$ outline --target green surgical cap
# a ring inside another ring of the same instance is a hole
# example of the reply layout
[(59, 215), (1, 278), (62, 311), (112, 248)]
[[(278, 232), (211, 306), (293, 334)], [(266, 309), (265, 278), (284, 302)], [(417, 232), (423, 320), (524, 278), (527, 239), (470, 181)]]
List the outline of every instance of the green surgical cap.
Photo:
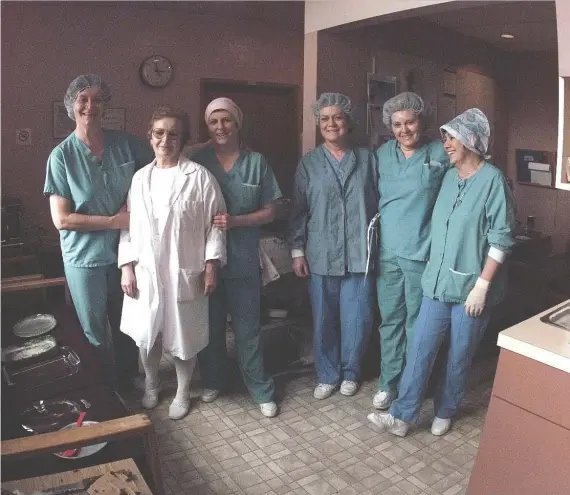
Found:
[(71, 82), (64, 97), (64, 104), (69, 117), (73, 120), (75, 120), (73, 109), (73, 105), (79, 93), (87, 88), (99, 87), (104, 104), (110, 101), (111, 95), (109, 86), (104, 82), (100, 76), (93, 74), (88, 74), (86, 75), (80, 75)]

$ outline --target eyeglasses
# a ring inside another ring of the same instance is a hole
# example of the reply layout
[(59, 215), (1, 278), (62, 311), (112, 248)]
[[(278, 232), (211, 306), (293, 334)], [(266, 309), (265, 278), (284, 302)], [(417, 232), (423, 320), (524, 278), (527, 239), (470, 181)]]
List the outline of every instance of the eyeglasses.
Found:
[(155, 128), (156, 129), (152, 129), (151, 133), (153, 137), (160, 140), (166, 136), (170, 139), (170, 140), (175, 141), (179, 139), (179, 134), (175, 132), (167, 131), (165, 129)]

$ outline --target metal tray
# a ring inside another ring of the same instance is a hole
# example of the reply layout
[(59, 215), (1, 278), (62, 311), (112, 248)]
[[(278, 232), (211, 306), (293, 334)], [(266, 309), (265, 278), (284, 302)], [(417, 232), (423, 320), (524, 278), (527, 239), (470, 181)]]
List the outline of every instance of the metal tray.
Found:
[(57, 323), (57, 322), (54, 316), (49, 314), (38, 314), (26, 317), (18, 321), (13, 327), (13, 331), (16, 336), (24, 338), (36, 337), (44, 334), (54, 329)]
[(570, 332), (570, 302), (564, 306), (540, 318), (540, 320), (544, 322), (563, 329)]
[(15, 365), (19, 364), (23, 365), (32, 361), (42, 361), (57, 353), (58, 348), (57, 343), (54, 337), (50, 336), (44, 336), (28, 340), (22, 344), (14, 345), (2, 349), (2, 362)]
[(29, 366), (23, 367), (15, 368), (7, 364), (3, 366), (2, 370), (8, 386), (17, 386), (23, 389), (30, 389), (51, 383), (55, 381), (75, 374), (79, 371), (80, 365), (80, 358), (74, 350), (68, 347), (63, 346), (59, 348), (59, 354), (55, 357)]

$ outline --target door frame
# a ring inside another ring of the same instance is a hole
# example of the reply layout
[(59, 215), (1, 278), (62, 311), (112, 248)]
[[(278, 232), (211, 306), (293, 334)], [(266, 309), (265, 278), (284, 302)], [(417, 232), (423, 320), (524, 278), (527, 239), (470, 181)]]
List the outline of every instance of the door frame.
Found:
[[(235, 86), (237, 89), (245, 87), (255, 87), (287, 90), (287, 92), (292, 92), (296, 105), (296, 117), (294, 120), (294, 130), (296, 137), (296, 157), (297, 161), (301, 158), (302, 138), (300, 131), (302, 127), (302, 103), (301, 92), (298, 85), (292, 84), (241, 80), (235, 79), (211, 78), (200, 78), (200, 112), (203, 112), (209, 102), (205, 101), (206, 88), (210, 84), (224, 84), (230, 86)], [(199, 139), (201, 142), (208, 139), (204, 121), (202, 117), (198, 133)]]

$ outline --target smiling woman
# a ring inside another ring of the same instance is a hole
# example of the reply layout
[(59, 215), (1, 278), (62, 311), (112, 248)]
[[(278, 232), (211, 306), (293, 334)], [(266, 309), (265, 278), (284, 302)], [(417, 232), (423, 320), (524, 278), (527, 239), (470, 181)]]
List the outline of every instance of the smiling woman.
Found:
[(275, 215), (275, 201), (281, 197), (281, 192), (272, 170), (262, 154), (240, 148), (239, 135), (243, 122), (243, 114), (239, 106), (229, 98), (221, 97), (213, 100), (207, 105), (204, 116), (210, 139), (210, 143), (193, 154), (192, 159), (203, 165), (214, 175), (221, 187), (228, 210), (213, 217), (213, 225), (227, 231), (228, 253), (228, 263), (222, 270), (220, 283), (210, 298), (210, 344), (198, 355), (204, 390), (202, 396), (204, 402), (213, 402), (222, 391), (227, 390), (229, 378), (226, 345), (227, 313), (231, 315), (232, 325), (235, 335), (239, 364), (245, 384), (254, 402), (258, 404), (263, 415), (270, 418), (278, 414), (278, 408), (274, 400), (275, 385), (272, 378), (265, 369), (260, 338), (260, 295), (261, 285), (259, 247), (261, 225), (271, 222)]
[(373, 399), (374, 408), (385, 409), (389, 406), (396, 393), (405, 361), (406, 349), (413, 339), (413, 333), (422, 298), (421, 279), (427, 261), (430, 242), (430, 218), (444, 174), (450, 167), (448, 158), (440, 141), (427, 142), (422, 136), (430, 116), (430, 109), (419, 95), (409, 92), (404, 92), (388, 100), (383, 106), (383, 123), (394, 133), (394, 138), (377, 149), (379, 177), (379, 202), (380, 224), (379, 275), (377, 281), (377, 293), (382, 322), (380, 329), (381, 371), (377, 392)]
[(339, 93), (323, 93), (315, 103), (313, 109), (324, 143), (301, 158), (295, 177), (288, 238), (293, 260), (293, 269), (298, 277), (309, 277), (309, 290), (313, 316), (315, 364), (318, 382), (313, 394), (316, 399), (327, 399), (340, 384), (340, 393), (351, 397), (358, 391), (362, 360), (373, 322), (373, 279), (366, 276), (367, 256), (367, 227), (377, 211), (377, 171), (373, 153), (366, 149), (351, 146), (349, 136), (354, 123), (355, 106), (348, 97)]
[(180, 419), (188, 413), (190, 405), (190, 384), (197, 353), (207, 345), (209, 339), (208, 316), (208, 299), (217, 285), (219, 267), (226, 262), (225, 232), (212, 223), (211, 219), (225, 212), (226, 208), (221, 191), (213, 176), (203, 167), (181, 155), (181, 151), (189, 138), (189, 118), (185, 112), (162, 105), (154, 111), (149, 124), (148, 135), (156, 157), (154, 161), (135, 174), (129, 194), (128, 207), (131, 217), (129, 229), (121, 232), (118, 263), (122, 271), (121, 286), (125, 295), (121, 324), (121, 330), (135, 340), (140, 349), (140, 356), (145, 372), (145, 393), (142, 399), (142, 406), (149, 409), (158, 405), (160, 388), (158, 369), (163, 351), (174, 358), (178, 384), (177, 394), (170, 406), (169, 415), (170, 419)]
[[(102, 129), (101, 124), (104, 109), (111, 97), (110, 89), (100, 76), (89, 74), (79, 76), (71, 82), (63, 100), (68, 114), (75, 123), (75, 130), (52, 151), (48, 160), (44, 194), (49, 197), (52, 220), (59, 231), (66, 278), (82, 328), (90, 343), (98, 349), (106, 369), (113, 369), (112, 363), (117, 363), (115, 376), (130, 377), (138, 370), (135, 344), (118, 331), (121, 300), (119, 273), (116, 267), (119, 230), (128, 224), (128, 214), (122, 210), (134, 171), (152, 160), (152, 154), (144, 142), (125, 132)], [(108, 320), (113, 334), (108, 334)]]

